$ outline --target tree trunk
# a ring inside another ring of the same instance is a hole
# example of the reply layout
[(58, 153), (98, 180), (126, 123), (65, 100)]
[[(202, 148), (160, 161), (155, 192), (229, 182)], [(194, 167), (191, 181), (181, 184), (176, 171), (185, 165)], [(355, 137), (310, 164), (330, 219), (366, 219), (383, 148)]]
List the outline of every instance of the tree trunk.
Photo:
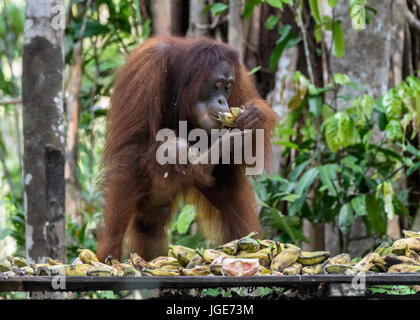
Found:
[(200, 37), (208, 35), (208, 30), (204, 26), (208, 25), (210, 20), (208, 12), (204, 14), (202, 14), (203, 9), (207, 6), (207, 1), (203, 0), (191, 0), (189, 10), (189, 27), (187, 32), (187, 36), (193, 38)]
[[(22, 92), (23, 110), (24, 157), (23, 161), (24, 177), (24, 206), (26, 217), (26, 247), (27, 257), (30, 261), (37, 262), (48, 256), (54, 258), (65, 260), (66, 256), (65, 235), (65, 182), (64, 178), (65, 146), (65, 138), (63, 116), (63, 86), (64, 48), (64, 29), (56, 20), (65, 19), (64, 10), (64, 0), (27, 0), (26, 5), (26, 13), (23, 56)], [(56, 13), (57, 7), (60, 13)]]
[(244, 39), (246, 39), (244, 36), (245, 30), (242, 16), (243, 8), (243, 0), (229, 0), (229, 8), (228, 21), (229, 25), (228, 34), (228, 41), (229, 45), (239, 51), (240, 57), (241, 62), (244, 56), (244, 43), (245, 43)]
[[(391, 56), (392, 20), (392, 0), (370, 0), (369, 5), (377, 10), (377, 14), (372, 17), (365, 30), (359, 31), (352, 28), (351, 19), (349, 15), (349, 6), (347, 1), (339, 1), (336, 10), (336, 20), (341, 20), (341, 25), (345, 34), (346, 46), (346, 52), (343, 58), (339, 58), (331, 57), (331, 68), (332, 74), (339, 73), (347, 74), (351, 80), (357, 83), (362, 87), (366, 89), (367, 93), (376, 98), (384, 94), (388, 90), (389, 86), (387, 79), (389, 78)], [(351, 239), (359, 239), (350, 242), (349, 253), (353, 256), (358, 256), (362, 254), (373, 247), (375, 240), (371, 238), (367, 239), (362, 239), (366, 234), (365, 226), (361, 218), (356, 216), (349, 237)], [(337, 252), (339, 241), (336, 228), (328, 226), (325, 244), (326, 249), (333, 252)], [(361, 93), (355, 89), (348, 87), (344, 87), (337, 95), (347, 95), (353, 98), (358, 97)], [(339, 110), (345, 109), (348, 103), (343, 100), (339, 100), (337, 106)], [(373, 138), (378, 141), (380, 140), (379, 131), (375, 130), (377, 134), (373, 133)]]
[(153, 29), (155, 35), (169, 35), (172, 33), (171, 24), (171, 0), (151, 0), (151, 5)]

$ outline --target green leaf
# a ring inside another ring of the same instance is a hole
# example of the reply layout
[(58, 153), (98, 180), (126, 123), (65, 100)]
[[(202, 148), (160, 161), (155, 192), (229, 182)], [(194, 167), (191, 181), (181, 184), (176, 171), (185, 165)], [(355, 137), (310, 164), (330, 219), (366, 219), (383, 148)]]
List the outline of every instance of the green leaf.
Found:
[(266, 29), (271, 30), (273, 30), (279, 21), (280, 19), (280, 17), (275, 15), (270, 15), (265, 24)]
[(343, 112), (337, 112), (335, 115), (327, 119), (324, 126), (325, 130), (325, 137), (328, 145), (332, 152), (336, 152), (342, 147), (346, 147), (354, 143), (355, 137), (355, 127), (353, 119), (347, 114)]
[(281, 198), (282, 201), (293, 202), (297, 199), (301, 197), (300, 195), (296, 194), (290, 194)]
[(394, 213), (393, 200), (393, 196), (394, 194), (392, 184), (390, 180), (384, 182), (383, 186), (384, 206), (385, 213), (387, 214), (387, 218), (388, 220), (392, 220)]
[(374, 194), (366, 195), (366, 205), (368, 221), (371, 228), (378, 236), (382, 236), (386, 234), (387, 224), (386, 220), (383, 215), (381, 206), (379, 201)]
[(351, 82), (351, 81), (348, 75), (342, 74), (336, 73), (338, 74), (334, 74), (334, 82), (340, 85), (345, 85)]
[(301, 195), (301, 197), (297, 199), (292, 203), (288, 203), (289, 215), (293, 216), (294, 215), (301, 210), (304, 203), (306, 199), (306, 195), (313, 182), (314, 182), (317, 177), (319, 173), (318, 169), (316, 167), (310, 169), (304, 173), (297, 183), (295, 187), (295, 192), (296, 194)]
[(292, 181), (296, 181), (299, 177), (303, 171), (310, 162), (310, 160), (306, 160), (308, 161), (305, 161), (296, 166), (294, 170), (289, 174), (289, 180)]
[(338, 226), (341, 231), (345, 234), (349, 234), (352, 225), (354, 220), (354, 216), (352, 208), (350, 203), (347, 203), (341, 207), (338, 217)]
[(366, 196), (364, 195), (360, 195), (362, 196), (358, 196), (352, 199), (351, 202), (354, 212), (359, 216), (363, 216), (367, 215), (366, 202)]
[(194, 206), (190, 205), (185, 205), (182, 209), (178, 217), (176, 227), (177, 231), (181, 234), (185, 234), (188, 230), (191, 224), (194, 220), (196, 215)]
[(344, 35), (343, 31), (341, 27), (341, 22), (337, 21), (334, 21), (333, 26), (333, 32), (334, 50), (333, 52), (335, 57), (339, 58), (343, 57), (345, 53), (345, 42)]
[(252, 70), (248, 72), (248, 75), (251, 75), (257, 72), (261, 69), (261, 66), (258, 66), (252, 69)]
[(338, 3), (338, 0), (328, 0), (328, 5), (333, 8), (335, 8)]
[(243, 13), (244, 17), (248, 19), (249, 18), (251, 17), (255, 6), (259, 5), (263, 0), (246, 0), (244, 8), (244, 12)]
[(401, 124), (396, 120), (392, 120), (387, 124), (386, 129), (387, 137), (390, 142), (392, 142), (396, 140), (400, 141), (401, 140), (405, 137), (404, 136), (401, 126)]
[(337, 179), (336, 172), (335, 170), (336, 166), (332, 164), (328, 164), (323, 166), (318, 167), (319, 175), (320, 175), (320, 179), (323, 185), (327, 187), (329, 192), (331, 196), (337, 196), (337, 193), (332, 180), (333, 180)]
[(211, 10), (214, 16), (215, 16), (219, 15), (229, 7), (227, 4), (221, 3), (216, 3), (212, 5)]
[(402, 102), (395, 89), (391, 89), (385, 94), (383, 98), (382, 103), (385, 109), (385, 111), (386, 117), (388, 121), (393, 120), (400, 120), (401, 118), (403, 109)]
[(314, 19), (317, 24), (321, 23), (321, 17), (319, 7), (319, 0), (309, 0), (310, 10), (312, 15)]
[(267, 3), (272, 6), (281, 9), (279, 10), (283, 10), (284, 4), (288, 4), (293, 5), (293, 0), (267, 0)]
[(309, 100), (309, 108), (310, 112), (314, 114), (315, 116), (319, 116), (321, 114), (322, 108), (322, 96), (310, 96), (308, 102)]
[(281, 31), (281, 36), (277, 42), (275, 47), (270, 56), (269, 66), (270, 70), (270, 71), (274, 72), (277, 68), (278, 61), (280, 58), (289, 41), (291, 41), (294, 37), (293, 33), (291, 32), (291, 28), (292, 29), (290, 25), (285, 25), (287, 26), (282, 26)]

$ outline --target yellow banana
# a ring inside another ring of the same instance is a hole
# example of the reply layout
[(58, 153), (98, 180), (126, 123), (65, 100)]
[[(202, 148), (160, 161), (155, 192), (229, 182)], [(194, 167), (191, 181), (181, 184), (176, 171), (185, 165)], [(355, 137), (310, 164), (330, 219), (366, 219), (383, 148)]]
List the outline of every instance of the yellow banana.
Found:
[(178, 270), (174, 270), (158, 269), (145, 269), (146, 272), (154, 276), (179, 276), (180, 274)]
[(65, 272), (66, 276), (87, 276), (87, 271), (93, 266), (89, 264), (79, 264), (77, 265), (70, 265), (65, 267)]
[(237, 255), (236, 256), (237, 258), (250, 259), (258, 259), (261, 266), (268, 266), (270, 262), (269, 254), (268, 254), (264, 252), (259, 252), (262, 250), (255, 252), (250, 252), (242, 251)]
[(213, 275), (222, 275), (222, 264), (210, 264), (210, 270)]
[(236, 107), (231, 107), (230, 109), (230, 113), (236, 118), (241, 114), (245, 111), (244, 110), (240, 108)]
[(420, 265), (420, 263), (417, 261), (411, 258), (404, 256), (388, 255), (384, 257), (383, 256), (383, 260), (386, 268), (389, 268), (394, 265), (401, 264), (405, 264)]
[(420, 272), (420, 267), (419, 265), (405, 264), (394, 264), (396, 265), (392, 265), (388, 270), (388, 273), (416, 273)]
[(209, 264), (210, 263), (214, 260), (220, 256), (222, 256), (231, 257), (229, 256), (223, 252), (213, 249), (205, 249), (202, 254), (199, 250), (196, 250), (198, 254), (200, 254), (202, 257), (205, 263)]
[(149, 263), (147, 262), (136, 253), (132, 253), (130, 256), (131, 261), (133, 265), (136, 269), (141, 270), (145, 268), (149, 268), (151, 267)]
[(51, 274), (50, 266), (47, 264), (37, 264), (34, 270), (36, 275), (41, 276), (50, 276)]
[(169, 245), (169, 255), (172, 256), (177, 259), (180, 265), (184, 267), (188, 264), (191, 258), (196, 254), (195, 250), (184, 246), (176, 245)]
[(169, 265), (175, 265), (179, 266), (179, 263), (177, 258), (171, 257), (160, 256), (156, 258), (149, 262), (149, 264), (151, 267), (152, 268), (161, 268), (162, 266)]
[(246, 237), (239, 239), (237, 245), (239, 250), (241, 251), (245, 251), (250, 253), (255, 252), (259, 250), (260, 246), (257, 240), (250, 237)]
[(324, 270), (323, 265), (325, 264), (319, 263), (321, 264), (312, 265), (303, 267), (302, 270), (302, 274), (305, 275), (305, 274), (312, 275), (320, 274), (324, 273)]
[(272, 273), (270, 269), (269, 271), (269, 269), (265, 267), (260, 265), (259, 268), (259, 274), (262, 275), (271, 275)]
[(373, 252), (367, 255), (357, 263), (355, 265), (356, 268), (358, 268), (368, 271), (373, 267), (375, 266), (375, 263), (376, 261), (376, 265), (380, 265), (382, 260), (379, 254)]
[(12, 270), (12, 265), (10, 261), (6, 259), (3, 259), (0, 263), (0, 272), (7, 272)]
[(202, 257), (197, 253), (190, 259), (190, 260), (186, 267), (186, 268), (190, 269), (191, 268), (195, 268), (193, 267), (199, 266), (204, 264), (204, 261)]
[(420, 238), (420, 232), (408, 231), (409, 230), (404, 230), (402, 231), (406, 239), (407, 238)]
[(105, 258), (105, 264), (106, 264), (110, 266), (114, 265), (115, 264), (119, 264), (120, 262), (120, 261), (112, 256), (107, 256), (109, 257)]
[(392, 246), (392, 253), (399, 255), (404, 255), (407, 248), (415, 251), (420, 253), (420, 238), (404, 238), (395, 241)]
[(25, 274), (26, 275), (31, 276), (35, 274), (35, 272), (33, 268), (29, 266), (25, 266), (27, 267), (22, 267), (21, 269)]
[(237, 253), (238, 249), (238, 241), (240, 240), (234, 240), (220, 246), (215, 249), (217, 250), (221, 250), (225, 253), (229, 255), (234, 255)]
[(333, 257), (328, 260), (327, 263), (330, 265), (340, 264), (343, 265), (350, 263), (350, 255), (348, 254), (340, 254), (338, 255)]
[(98, 258), (96, 257), (95, 253), (88, 249), (78, 249), (78, 256), (83, 263), (85, 264), (89, 264), (92, 262), (99, 262)]
[(326, 273), (333, 274), (354, 274), (366, 272), (365, 271), (364, 269), (355, 267), (356, 266), (348, 265), (335, 264), (333, 265), (329, 265), (325, 266), (324, 270)]
[(65, 275), (66, 273), (66, 267), (70, 265), (61, 264), (63, 265), (53, 265), (49, 267), (49, 269), (51, 273), (52, 276), (59, 275)]
[(122, 263), (111, 266), (117, 271), (118, 276), (119, 275), (130, 276), (141, 276), (141, 272), (140, 271), (136, 269), (136, 267), (130, 264)]
[(282, 272), (285, 275), (296, 275), (300, 274), (300, 273), (302, 269), (302, 264), (298, 263), (293, 263), (293, 264), (283, 269)]
[(296, 262), (299, 257), (301, 253), (300, 249), (293, 248), (289, 248), (284, 250), (274, 258), (271, 262), (270, 269), (273, 271), (280, 271)]
[(180, 274), (184, 276), (206, 276), (211, 274), (210, 267), (209, 265), (204, 265), (206, 266), (197, 266), (195, 267), (190, 269), (184, 268), (180, 270)]
[(50, 258), (51, 257), (46, 257), (46, 262), (50, 265), (63, 265), (64, 263), (62, 261)]
[(25, 258), (21, 257), (12, 257), (11, 260), (13, 261), (10, 261), (14, 267), (18, 267), (19, 268), (29, 266), (30, 264)]
[(305, 266), (318, 264), (323, 262), (328, 259), (329, 255), (329, 252), (325, 251), (321, 251), (311, 252), (302, 251), (297, 261)]

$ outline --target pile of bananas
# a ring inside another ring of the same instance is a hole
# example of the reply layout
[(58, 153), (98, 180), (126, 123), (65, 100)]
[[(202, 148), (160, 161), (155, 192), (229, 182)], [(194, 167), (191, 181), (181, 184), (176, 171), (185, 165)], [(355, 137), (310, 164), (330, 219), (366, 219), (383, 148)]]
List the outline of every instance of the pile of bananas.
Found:
[(143, 259), (136, 253), (132, 253), (129, 258), (121, 262), (110, 256), (102, 264), (90, 249), (79, 249), (78, 256), (71, 265), (64, 264), (60, 261), (49, 258), (43, 264), (32, 264), (20, 257), (8, 257), (0, 260), (0, 276), (28, 276), (32, 275), (45, 276), (65, 275), (70, 276), (200, 276), (215, 275), (238, 276), (265, 275), (313, 275), (326, 273), (337, 274), (355, 274), (363, 272), (368, 273), (372, 272), (407, 273), (420, 272), (420, 232), (403, 231), (405, 238), (394, 241), (383, 242), (374, 252), (368, 254), (358, 262), (352, 262), (348, 254), (340, 254), (334, 257), (330, 257), (327, 251), (307, 252), (303, 251), (295, 245), (266, 239), (262, 240), (254, 238), (257, 234), (253, 232), (245, 237), (229, 242), (213, 249), (195, 250), (184, 246), (174, 245), (169, 245), (168, 256), (160, 256), (148, 262)]

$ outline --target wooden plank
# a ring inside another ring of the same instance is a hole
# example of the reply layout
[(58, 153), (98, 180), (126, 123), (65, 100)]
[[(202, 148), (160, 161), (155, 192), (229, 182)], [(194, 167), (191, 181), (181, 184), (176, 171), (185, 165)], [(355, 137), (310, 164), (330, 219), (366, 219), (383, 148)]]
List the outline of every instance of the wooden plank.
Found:
[[(120, 290), (151, 289), (163, 289), (170, 288), (174, 289), (193, 288), (213, 288), (218, 287), (222, 288), (233, 287), (284, 287), (307, 286), (316, 286), (322, 283), (351, 283), (355, 277), (351, 275), (331, 275), (269, 276), (239, 277), (210, 276), (204, 277), (154, 277), (156, 276), (144, 277), (64, 277), (58, 280), (57, 278), (44, 276), (20, 277), (13, 277), (7, 278), (0, 276), (0, 291), (57, 291), (53, 287), (53, 283), (63, 286), (57, 290), (70, 291)], [(377, 274), (373, 275), (365, 275), (366, 285), (390, 284), (411, 285), (415, 284), (420, 285), (420, 274)]]

